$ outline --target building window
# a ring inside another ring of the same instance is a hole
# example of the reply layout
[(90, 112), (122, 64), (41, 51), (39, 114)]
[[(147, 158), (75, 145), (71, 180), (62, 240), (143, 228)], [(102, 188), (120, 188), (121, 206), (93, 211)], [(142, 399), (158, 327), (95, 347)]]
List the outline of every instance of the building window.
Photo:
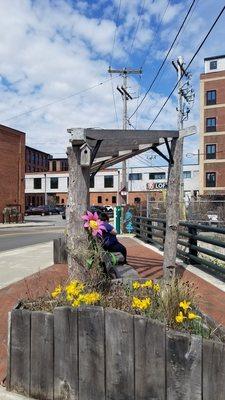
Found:
[(210, 61), (210, 70), (214, 70), (217, 69), (217, 61)]
[(206, 105), (211, 105), (216, 104), (216, 90), (210, 90), (212, 91), (207, 91), (206, 94)]
[(52, 161), (52, 171), (56, 171), (56, 161)]
[(34, 178), (34, 182), (33, 180), (34, 185), (34, 189), (41, 189), (41, 185), (42, 187), (41, 182), (41, 178)]
[(51, 177), (50, 180), (50, 188), (53, 189), (58, 189), (58, 178), (54, 177)]
[(94, 182), (95, 184), (94, 175), (91, 175), (90, 178), (90, 188), (94, 188)]
[(68, 171), (68, 160), (66, 159), (67, 160), (62, 160), (61, 163), (61, 171)]
[(104, 176), (104, 187), (107, 188), (112, 188), (114, 184), (113, 179), (113, 175), (108, 175)]
[(141, 198), (139, 197), (135, 197), (134, 199), (134, 203), (139, 204), (141, 202)]
[(166, 177), (166, 173), (164, 172), (156, 172), (154, 173), (149, 173), (149, 179), (152, 180), (158, 180), (165, 179)]
[(191, 171), (183, 171), (183, 178), (186, 179), (191, 178)]
[(134, 180), (142, 180), (142, 173), (130, 173), (129, 176), (129, 180), (133, 181)]
[(216, 131), (216, 118), (214, 117), (212, 118), (206, 118), (206, 132), (209, 132)]
[(102, 202), (102, 196), (98, 196), (97, 199), (98, 204), (101, 204)]
[(112, 204), (116, 204), (117, 202), (117, 197), (116, 196), (112, 196)]
[(215, 187), (216, 185), (216, 173), (214, 172), (207, 172), (206, 175), (206, 187)]
[(215, 159), (216, 157), (216, 144), (210, 144), (206, 145), (206, 159)]

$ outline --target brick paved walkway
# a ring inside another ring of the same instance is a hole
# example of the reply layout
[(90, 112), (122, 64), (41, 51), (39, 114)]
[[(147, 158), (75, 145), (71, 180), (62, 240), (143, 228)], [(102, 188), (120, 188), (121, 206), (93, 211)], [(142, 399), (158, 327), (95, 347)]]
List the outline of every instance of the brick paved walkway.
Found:
[[(19, 299), (28, 297), (31, 298), (36, 298), (53, 289), (58, 284), (67, 278), (67, 265), (55, 265), (33, 275), (26, 279), (18, 282), (0, 290), (0, 382), (2, 382), (6, 374), (7, 335), (7, 323), (8, 313), (15, 305)], [(143, 277), (148, 277), (152, 279), (162, 277), (162, 266), (163, 260), (161, 255), (140, 244), (131, 238), (124, 238), (120, 240), (126, 245), (128, 252), (128, 261), (138, 272)], [(198, 286), (198, 290), (201, 297), (201, 310), (206, 313), (216, 320), (220, 324), (225, 325), (225, 293), (199, 278), (190, 272), (182, 269), (180, 272), (184, 280), (193, 282)]]

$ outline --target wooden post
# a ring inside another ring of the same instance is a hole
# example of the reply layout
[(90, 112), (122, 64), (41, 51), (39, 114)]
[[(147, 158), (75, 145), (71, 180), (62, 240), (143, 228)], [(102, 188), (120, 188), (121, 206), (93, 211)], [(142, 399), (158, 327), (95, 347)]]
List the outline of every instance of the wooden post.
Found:
[(169, 279), (171, 272), (170, 268), (175, 268), (177, 248), (178, 233), (179, 221), (179, 211), (180, 189), (180, 179), (182, 171), (183, 140), (183, 138), (179, 139), (172, 139), (171, 146), (171, 151), (173, 155), (173, 159), (174, 163), (170, 166), (169, 170), (168, 185), (167, 204), (166, 213), (166, 232), (164, 248), (164, 260), (163, 265), (164, 277)]
[(83, 225), (82, 215), (84, 215), (89, 205), (90, 166), (81, 167), (80, 162), (80, 145), (74, 146), (67, 148), (69, 171), (69, 185), (67, 225), (67, 232), (68, 262), (69, 273), (71, 277), (75, 277), (78, 279), (83, 279), (85, 272), (76, 260), (72, 257), (73, 249), (76, 251), (79, 246), (86, 240), (86, 234)]

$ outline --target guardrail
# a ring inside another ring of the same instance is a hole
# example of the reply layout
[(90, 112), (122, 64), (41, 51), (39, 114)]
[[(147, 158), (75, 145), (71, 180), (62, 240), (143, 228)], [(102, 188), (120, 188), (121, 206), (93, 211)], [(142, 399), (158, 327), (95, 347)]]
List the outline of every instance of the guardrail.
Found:
[[(178, 237), (177, 256), (184, 260), (187, 263), (198, 267), (212, 274), (225, 281), (225, 228), (219, 228), (211, 226), (180, 221), (179, 226)], [(163, 219), (151, 219), (141, 216), (134, 216), (134, 225), (136, 236), (146, 242), (155, 245), (162, 250), (164, 249), (165, 236), (166, 230), (166, 221)], [(220, 235), (222, 235), (222, 240), (220, 239)]]

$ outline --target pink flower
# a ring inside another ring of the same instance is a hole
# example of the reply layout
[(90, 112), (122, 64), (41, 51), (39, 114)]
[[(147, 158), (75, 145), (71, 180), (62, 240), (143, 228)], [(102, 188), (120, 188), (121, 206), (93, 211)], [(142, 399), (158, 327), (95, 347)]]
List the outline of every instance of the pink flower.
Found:
[(86, 212), (88, 213), (81, 217), (84, 221), (84, 228), (88, 228), (92, 233), (93, 236), (95, 236), (98, 234), (102, 236), (102, 231), (106, 229), (103, 222), (100, 220), (98, 215), (97, 212), (94, 212), (94, 214), (89, 211)]

